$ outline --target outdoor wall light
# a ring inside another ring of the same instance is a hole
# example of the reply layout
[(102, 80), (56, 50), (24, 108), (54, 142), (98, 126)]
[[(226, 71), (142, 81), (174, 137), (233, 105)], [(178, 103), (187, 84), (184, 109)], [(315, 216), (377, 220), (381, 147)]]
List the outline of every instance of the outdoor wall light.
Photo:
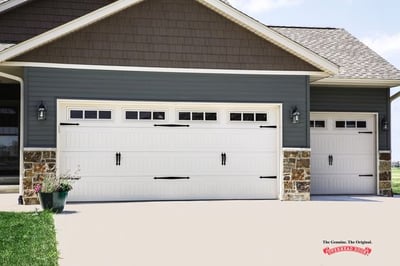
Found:
[(293, 107), (295, 108), (292, 108), (291, 113), (291, 119), (293, 124), (295, 124), (299, 123), (300, 116), (300, 112), (298, 111), (297, 107)]
[(43, 103), (42, 101), (41, 104), (38, 106), (37, 111), (37, 120), (42, 121), (42, 120), (46, 120), (47, 109)]
[(381, 129), (384, 131), (388, 131), (389, 129), (389, 122), (385, 119), (387, 118), (383, 118), (381, 122)]

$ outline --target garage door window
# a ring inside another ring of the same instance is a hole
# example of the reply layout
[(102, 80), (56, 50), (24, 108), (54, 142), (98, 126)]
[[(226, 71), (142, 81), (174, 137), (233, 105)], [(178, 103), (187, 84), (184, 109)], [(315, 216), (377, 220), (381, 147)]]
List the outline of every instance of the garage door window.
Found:
[(313, 128), (325, 128), (326, 124), (326, 122), (322, 120), (310, 120), (310, 127)]
[(184, 121), (191, 121), (189, 120), (196, 121), (217, 121), (217, 113), (215, 112), (179, 112), (178, 115), (179, 120)]
[(165, 120), (165, 112), (159, 111), (125, 111), (125, 119), (128, 120), (140, 120), (144, 121), (149, 120)]
[(230, 115), (230, 121), (239, 121), (252, 122), (256, 121), (258, 122), (262, 121), (263, 122), (267, 121), (267, 113), (263, 113), (245, 112), (231, 112)]
[(112, 118), (112, 111), (108, 110), (85, 110), (71, 109), (69, 113), (69, 119), (89, 120), (111, 120)]
[(352, 120), (350, 121), (336, 121), (336, 128), (346, 128), (350, 129), (359, 128), (367, 128), (367, 122), (363, 120), (359, 121)]

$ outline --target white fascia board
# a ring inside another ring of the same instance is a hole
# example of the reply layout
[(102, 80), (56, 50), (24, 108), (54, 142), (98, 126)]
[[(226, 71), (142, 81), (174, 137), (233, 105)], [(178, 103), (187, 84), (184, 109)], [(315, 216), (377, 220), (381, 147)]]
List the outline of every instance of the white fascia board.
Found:
[(324, 58), (310, 50), (288, 38), (269, 28), (265, 25), (259, 22), (236, 9), (218, 0), (195, 0), (232, 21), (251, 31), (261, 37), (309, 63), (323, 70), (332, 75), (339, 73), (339, 66)]
[(29, 62), (14, 62), (10, 61), (8, 62), (0, 63), (0, 66), (15, 67), (35, 67), (48, 68), (71, 69), (94, 70), (120, 71), (143, 72), (152, 72), (175, 73), (187, 73), (210, 74), (224, 74), (259, 75), (274, 75), (297, 76), (309, 76), (313, 78), (324, 78), (328, 76), (325, 72), (311, 71), (290, 71), (258, 70), (214, 69), (186, 68), (172, 68), (150, 67), (128, 66), (93, 65), (73, 64), (45, 63)]
[(30, 0), (10, 0), (6, 2), (5, 2), (0, 5), (0, 14), (8, 10), (16, 7), (23, 4), (32, 1)]
[(10, 44), (0, 43), (0, 52), (9, 48), (15, 45), (16, 44)]
[(36, 36), (23, 42), (11, 47), (4, 51), (0, 53), (0, 62), (3, 62), (9, 59), (36, 48), (61, 37), (67, 34), (80, 29), (123, 10), (129, 7), (144, 1), (145, 0), (119, 0), (85, 15), (53, 29)]
[(392, 102), (399, 98), (400, 98), (400, 91), (390, 97), (390, 101)]
[(343, 87), (347, 86), (356, 87), (377, 87), (388, 88), (395, 87), (400, 85), (400, 80), (374, 79), (354, 79), (334, 78), (326, 78), (311, 83), (312, 86), (334, 86)]

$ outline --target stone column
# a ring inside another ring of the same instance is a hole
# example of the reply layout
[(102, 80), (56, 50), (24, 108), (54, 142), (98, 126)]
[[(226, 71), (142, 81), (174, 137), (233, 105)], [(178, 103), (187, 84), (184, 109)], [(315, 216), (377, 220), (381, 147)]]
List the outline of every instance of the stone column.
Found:
[(389, 151), (380, 151), (379, 154), (379, 195), (383, 196), (387, 196), (391, 197), (392, 196), (391, 175), (391, 152)]
[(43, 149), (37, 148), (39, 149), (28, 149), (24, 150), (24, 167), (23, 190), (23, 200), (25, 205), (39, 204), (38, 198), (34, 190), (34, 185), (41, 183), (45, 174), (51, 173), (55, 173), (56, 169), (56, 154), (55, 150)]
[(311, 153), (310, 149), (284, 149), (283, 160), (283, 193), (282, 200), (289, 201), (306, 201), (310, 200), (310, 157)]

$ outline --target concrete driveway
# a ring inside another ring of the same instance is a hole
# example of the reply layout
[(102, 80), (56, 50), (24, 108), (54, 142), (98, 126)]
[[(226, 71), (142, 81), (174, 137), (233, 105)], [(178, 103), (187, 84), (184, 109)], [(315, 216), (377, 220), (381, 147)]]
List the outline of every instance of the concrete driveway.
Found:
[[(194, 266), (272, 265), (277, 266), (308, 265), (312, 266), (329, 265), (394, 265), (398, 263), (398, 249), (400, 238), (399, 220), (400, 206), (400, 198), (366, 197), (314, 197), (312, 202), (250, 201), (205, 201), (183, 202), (150, 202), (83, 204), (68, 204), (64, 213), (55, 215), (55, 220), (61, 258), (60, 265), (77, 266), (85, 265)], [(368, 256), (353, 252), (341, 252), (329, 255), (323, 253), (323, 249), (327, 247), (331, 250), (341, 246), (356, 246), (360, 250), (373, 249)], [(343, 241), (347, 244), (335, 244), (330, 241)]]

